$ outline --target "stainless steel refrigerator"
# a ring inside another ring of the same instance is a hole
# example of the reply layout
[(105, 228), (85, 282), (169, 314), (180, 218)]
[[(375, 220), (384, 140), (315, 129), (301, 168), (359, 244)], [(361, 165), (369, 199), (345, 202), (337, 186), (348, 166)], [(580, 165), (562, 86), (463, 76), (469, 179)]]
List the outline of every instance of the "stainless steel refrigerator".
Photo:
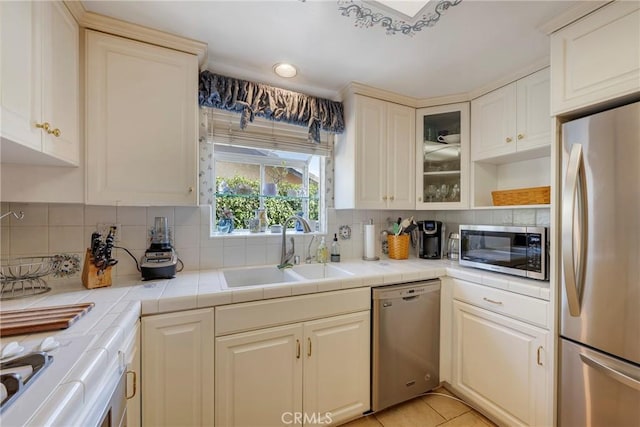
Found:
[(562, 168), (561, 238), (560, 253), (562, 268), (558, 420), (560, 426), (640, 426), (640, 103), (635, 103), (565, 123), (562, 128)]

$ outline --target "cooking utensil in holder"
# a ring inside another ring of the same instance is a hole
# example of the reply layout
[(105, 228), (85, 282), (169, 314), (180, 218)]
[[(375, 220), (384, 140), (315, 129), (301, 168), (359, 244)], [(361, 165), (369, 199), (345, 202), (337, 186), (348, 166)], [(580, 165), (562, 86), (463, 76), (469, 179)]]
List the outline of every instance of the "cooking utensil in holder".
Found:
[(410, 236), (409, 234), (402, 234), (400, 235), (388, 235), (387, 238), (388, 244), (389, 258), (402, 260), (403, 259), (408, 259), (409, 254)]

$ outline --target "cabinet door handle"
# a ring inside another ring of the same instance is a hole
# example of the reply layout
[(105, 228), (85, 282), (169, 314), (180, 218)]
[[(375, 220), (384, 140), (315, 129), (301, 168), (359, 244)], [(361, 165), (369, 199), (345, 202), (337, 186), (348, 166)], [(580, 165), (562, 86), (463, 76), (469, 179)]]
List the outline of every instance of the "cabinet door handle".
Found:
[(394, 200), (394, 196), (390, 196), (389, 198), (392, 202)]
[(44, 122), (42, 123), (36, 123), (35, 126), (37, 128), (44, 129), (42, 130), (49, 131), (50, 127), (50, 125), (48, 122)]
[(132, 386), (132, 394), (130, 395), (126, 395), (126, 399), (128, 400), (132, 398), (136, 395), (137, 387), (137, 375), (135, 371), (127, 370), (126, 375), (127, 375), (127, 379), (129, 378), (129, 374), (132, 374), (133, 378)]
[(296, 358), (299, 359), (300, 359), (301, 353), (301, 347), (300, 342), (297, 338), (296, 340)]
[(517, 137), (518, 140), (520, 140), (524, 139), (524, 135), (522, 134), (518, 134)]
[(483, 300), (490, 303), (497, 305), (502, 305), (504, 304), (500, 301), (493, 300), (485, 297), (483, 297)]
[(385, 195), (386, 196), (382, 196), (382, 200), (386, 201), (387, 200), (387, 196)]
[(418, 197), (418, 201), (421, 202), (422, 202), (422, 197)]
[(537, 363), (539, 366), (543, 366), (543, 363), (541, 359), (541, 351), (544, 350), (542, 346), (539, 346), (537, 350)]
[(312, 351), (312, 343), (310, 338), (308, 338), (308, 347), (307, 356), (310, 357), (311, 357)]
[(59, 137), (61, 136), (61, 132), (60, 129), (56, 128), (52, 130), (51, 129), (47, 129), (47, 133), (49, 134), (53, 134), (55, 137)]
[(507, 144), (508, 143), (512, 142), (512, 138), (511, 137), (507, 137), (506, 140)]
[(188, 192), (191, 193), (194, 191), (194, 188), (191, 186), (188, 187)]

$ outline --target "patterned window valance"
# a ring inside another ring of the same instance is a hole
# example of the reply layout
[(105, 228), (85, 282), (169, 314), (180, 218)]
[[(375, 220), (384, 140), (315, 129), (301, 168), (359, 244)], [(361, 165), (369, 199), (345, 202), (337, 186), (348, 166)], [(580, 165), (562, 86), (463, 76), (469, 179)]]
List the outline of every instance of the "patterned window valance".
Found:
[(320, 139), (320, 130), (335, 133), (342, 133), (344, 129), (344, 116), (342, 103), (282, 89), (259, 83), (252, 82), (215, 74), (205, 70), (200, 73), (199, 86), (199, 106), (217, 108), (241, 113), (240, 125), (242, 129), (257, 116), (276, 121), (281, 121), (309, 128), (309, 139), (317, 143)]

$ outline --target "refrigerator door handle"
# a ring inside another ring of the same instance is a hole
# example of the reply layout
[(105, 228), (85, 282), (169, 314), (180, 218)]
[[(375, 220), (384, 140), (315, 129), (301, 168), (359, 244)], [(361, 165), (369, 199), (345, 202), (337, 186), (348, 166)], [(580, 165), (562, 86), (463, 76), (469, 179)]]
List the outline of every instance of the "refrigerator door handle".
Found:
[[(580, 314), (580, 293), (584, 280), (584, 261), (587, 237), (586, 216), (586, 196), (584, 192), (586, 185), (583, 169), (582, 144), (572, 144), (571, 150), (568, 162), (565, 183), (562, 195), (562, 258), (565, 289), (570, 315), (577, 318)], [(579, 227), (577, 236), (574, 223), (576, 204), (579, 211)], [(575, 253), (575, 237), (579, 239), (577, 243), (579, 254), (576, 266)]]
[(580, 357), (582, 362), (597, 370), (598, 371), (623, 384), (640, 392), (640, 379), (633, 378), (627, 374), (620, 372), (609, 366), (603, 360), (597, 360), (596, 356), (589, 356), (581, 352)]

